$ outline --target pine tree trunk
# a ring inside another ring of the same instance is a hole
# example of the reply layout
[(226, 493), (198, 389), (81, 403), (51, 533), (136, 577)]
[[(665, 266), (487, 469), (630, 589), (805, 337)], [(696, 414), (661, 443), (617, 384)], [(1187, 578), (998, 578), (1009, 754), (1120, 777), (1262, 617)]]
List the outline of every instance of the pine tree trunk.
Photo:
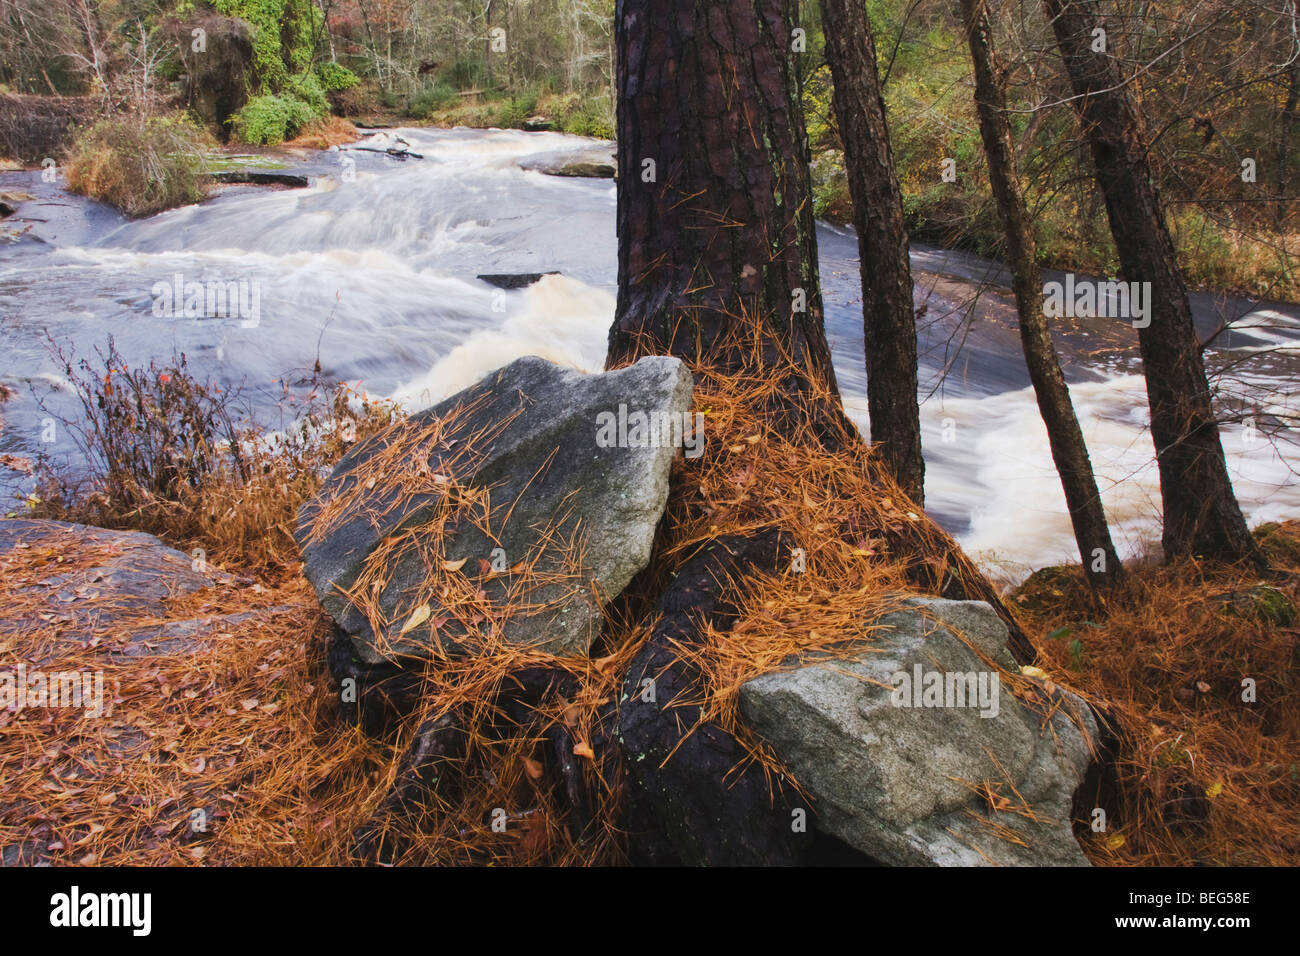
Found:
[(1013, 272), (1013, 289), (1017, 305), (1022, 347), (1041, 415), (1046, 426), (1053, 459), (1063, 487), (1084, 570), (1093, 587), (1111, 587), (1122, 577), (1122, 568), (1112, 542), (1085, 440), (1077, 419), (1042, 307), (1042, 283), (1032, 226), (1018, 180), (1010, 131), (1006, 117), (1006, 93), (993, 44), (986, 0), (960, 0), (973, 63), (976, 108), (994, 196), (1007, 241), (1007, 256)]
[(907, 233), (904, 226), (901, 193), (894, 166), (870, 23), (861, 0), (820, 0), (826, 42), (825, 55), (833, 77), (833, 103), (843, 147), (858, 239), (863, 302), (869, 412), (872, 443), (880, 446), (880, 457), (906, 492), (917, 504), (923, 504), (924, 475), (917, 390), (917, 341)]
[(1096, 0), (1042, 0), (1076, 96), (1073, 101), (1092, 155), (1096, 178), (1104, 197), (1111, 229), (1126, 281), (1151, 283), (1149, 325), (1138, 332), (1148, 392), (1152, 434), (1159, 468), (1164, 521), (1162, 542), (1166, 560), (1194, 556), (1230, 562), (1248, 560), (1262, 568), (1264, 561), (1248, 530), (1230, 482), (1187, 293), (1141, 138), (1139, 117), (1112, 52), (1093, 52), (1100, 39), (1093, 31), (1105, 25)]
[(619, 291), (607, 362), (611, 367), (655, 351), (722, 368), (742, 368), (753, 358), (745, 344), (757, 336), (762, 361), (775, 367), (783, 350), (803, 366), (807, 375), (836, 387), (824, 329), (802, 107), (794, 90), (790, 0), (757, 0), (745, 5), (704, 0), (619, 0), (616, 13), (617, 82)]

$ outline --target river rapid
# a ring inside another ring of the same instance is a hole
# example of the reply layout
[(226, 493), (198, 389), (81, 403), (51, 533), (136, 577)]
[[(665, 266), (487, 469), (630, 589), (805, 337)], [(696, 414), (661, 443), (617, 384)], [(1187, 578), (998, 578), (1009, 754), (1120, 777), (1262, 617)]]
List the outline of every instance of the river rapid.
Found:
[[(302, 190), (231, 187), (203, 203), (132, 222), (26, 172), (0, 175), (0, 188), (29, 190), (38, 197), (18, 210), (32, 230), (18, 242), (0, 243), (0, 379), (14, 394), (1, 408), (0, 454), (76, 459), (68, 440), (42, 443), (42, 421), (51, 413), (73, 416), (77, 406), (46, 336), (77, 356), (92, 357), (111, 333), (124, 360), (136, 366), (184, 352), (194, 373), (228, 387), (241, 386), (257, 423), (271, 429), (288, 423), (283, 384), (300, 393), (318, 356), (325, 376), (419, 408), (453, 393), (519, 356), (533, 354), (587, 371), (601, 369), (616, 287), (615, 189), (611, 181), (553, 177), (519, 167), (522, 158), (594, 144), (565, 134), (508, 131), (409, 129), (394, 131), (425, 157), (401, 162), (381, 153), (323, 153), (310, 160), (311, 186)], [(1063, 498), (1021, 354), (1007, 274), (988, 259), (917, 245), (912, 254), (919, 320), (927, 508), (995, 578), (1010, 584), (1035, 568), (1078, 558)], [(1057, 323), (1058, 342), (1121, 556), (1149, 553), (1159, 538), (1159, 492), (1134, 331), (1116, 319), (1064, 319)], [(1225, 415), (1245, 408), (1260, 424), (1294, 411), (1300, 376), (1300, 307), (1197, 293), (1193, 307), (1203, 336), (1227, 319), (1233, 325), (1209, 353), (1210, 366), (1233, 370), (1216, 383)], [(1300, 434), (1284, 427), (1272, 439), (1237, 422), (1223, 427), (1223, 443), (1236, 490), (1251, 523), (1300, 516)], [(828, 332), (846, 405), (867, 432), (858, 248), (852, 231), (822, 224), (818, 236)], [(258, 293), (257, 319), (157, 316), (158, 288), (182, 282), (241, 282)], [(501, 292), (477, 274), (554, 272), (528, 288)], [(0, 467), (0, 493), (10, 499), (31, 489), (30, 476)]]

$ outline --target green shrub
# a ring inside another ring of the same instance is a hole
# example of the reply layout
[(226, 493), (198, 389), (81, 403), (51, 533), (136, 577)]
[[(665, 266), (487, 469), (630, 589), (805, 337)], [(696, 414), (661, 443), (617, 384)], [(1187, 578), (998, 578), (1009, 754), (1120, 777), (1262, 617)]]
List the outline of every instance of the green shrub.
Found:
[(455, 89), (441, 82), (435, 82), (424, 86), (416, 90), (409, 98), (406, 105), (406, 113), (411, 116), (423, 119), (428, 117), (434, 111), (443, 109), (456, 103), (460, 99)]
[(133, 218), (150, 215), (169, 208), (197, 201), (205, 195), (199, 181), (203, 168), (201, 144), (203, 132), (183, 115), (149, 117), (123, 117), (104, 120), (80, 133), (70, 148), (67, 166), (67, 177), (71, 190), (114, 205)]
[(615, 133), (612, 110), (608, 97), (601, 96), (581, 101), (573, 112), (561, 119), (560, 128), (564, 131), (572, 134), (613, 140)]
[(498, 113), (496, 125), (502, 128), (520, 128), (524, 121), (536, 113), (540, 93), (536, 91), (528, 91), (523, 93), (514, 95), (503, 105)]
[(316, 35), (321, 23), (321, 13), (313, 4), (288, 0), (211, 0), (219, 13), (245, 20), (254, 27), (253, 56), (254, 73), (260, 89), (265, 92), (279, 92), (293, 75), (305, 72), (310, 68)]
[(306, 102), (293, 96), (267, 95), (256, 96), (248, 102), (234, 118), (235, 131), (241, 141), (255, 145), (272, 145), (280, 143), (296, 134), (301, 128), (322, 115), (325, 111), (316, 111)]
[(327, 61), (318, 65), (316, 69), (321, 85), (326, 92), (335, 92), (354, 88), (360, 81), (356, 74), (347, 68), (336, 63)]
[(291, 95), (306, 104), (311, 113), (309, 120), (319, 119), (325, 116), (329, 111), (329, 104), (323, 87), (317, 75), (311, 72), (290, 77), (286, 83), (284, 93)]

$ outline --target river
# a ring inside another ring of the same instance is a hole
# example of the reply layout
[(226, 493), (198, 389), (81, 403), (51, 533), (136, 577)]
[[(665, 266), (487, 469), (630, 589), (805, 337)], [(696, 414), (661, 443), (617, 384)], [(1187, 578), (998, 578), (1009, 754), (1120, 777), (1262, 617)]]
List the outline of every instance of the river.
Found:
[[(40, 172), (0, 174), (0, 187), (37, 193), (19, 212), (33, 219), (51, 213), (20, 242), (0, 243), (0, 380), (15, 391), (3, 408), (0, 454), (76, 459), (67, 439), (41, 444), (42, 403), (55, 414), (72, 415), (76, 405), (45, 337), (88, 357), (112, 334), (125, 360), (136, 366), (183, 351), (199, 376), (242, 389), (258, 422), (270, 429), (287, 422), (281, 383), (300, 390), (318, 354), (325, 375), (421, 408), (526, 353), (591, 371), (601, 368), (616, 286), (615, 191), (611, 181), (553, 177), (519, 168), (520, 158), (592, 143), (562, 134), (505, 131), (410, 129), (397, 132), (425, 159), (401, 162), (377, 153), (320, 154), (311, 162), (312, 182), (305, 190), (231, 187), (205, 202), (133, 222), (40, 180)], [(1064, 501), (1021, 356), (1007, 277), (997, 264), (970, 255), (917, 245), (912, 254), (919, 322), (928, 509), (996, 579), (1012, 583), (1034, 568), (1077, 558)], [(1148, 554), (1159, 538), (1159, 494), (1134, 331), (1113, 318), (1059, 321), (1058, 342), (1121, 556)], [(1203, 335), (1228, 318), (1234, 325), (1209, 354), (1210, 364), (1234, 369), (1220, 384), (1225, 412), (1247, 402), (1261, 417), (1293, 411), (1300, 374), (1300, 308), (1197, 293), (1193, 306)], [(856, 241), (852, 231), (822, 224), (818, 236), (829, 336), (846, 405), (866, 432), (866, 410)], [(1285, 428), (1271, 441), (1233, 423), (1222, 436), (1235, 487), (1251, 523), (1300, 516), (1300, 434)], [(259, 320), (155, 316), (155, 285), (183, 281), (244, 281), (259, 289)], [(527, 288), (503, 293), (476, 278), (478, 274), (558, 271)], [(30, 489), (31, 478), (0, 467), (0, 492), (7, 498)]]

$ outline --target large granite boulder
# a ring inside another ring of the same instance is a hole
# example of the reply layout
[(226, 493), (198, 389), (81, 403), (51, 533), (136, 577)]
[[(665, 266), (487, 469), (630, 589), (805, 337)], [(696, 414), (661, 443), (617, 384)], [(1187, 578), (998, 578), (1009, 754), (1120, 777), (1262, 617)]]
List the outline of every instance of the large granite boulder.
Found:
[(602, 603), (620, 592), (649, 559), (654, 531), (667, 502), (669, 469), (677, 448), (661, 432), (609, 431), (610, 419), (629, 424), (638, 411), (688, 428), (693, 379), (683, 363), (671, 357), (648, 357), (624, 369), (591, 376), (527, 356), (486, 377), (480, 383), (355, 446), (299, 515), (298, 539), (303, 548), (306, 574), (325, 609), (351, 638), (356, 656), (366, 665), (407, 663), (432, 656), (472, 653), (492, 639), (562, 654), (585, 654), (600, 627)]
[(1036, 678), (1034, 692), (1040, 706), (1028, 707), (1009, 691), (1004, 676), (1019, 671), (1007, 647), (1007, 629), (991, 608), (982, 602), (912, 599), (908, 609), (885, 616), (865, 642), (745, 682), (739, 694), (743, 717), (770, 745), (814, 800), (816, 825), (876, 860), (895, 865), (1087, 865), (1071, 829), (1072, 798), (1090, 763), (1090, 747), (1071, 714), (1093, 740), (1097, 730), (1088, 706), (1077, 697)]

